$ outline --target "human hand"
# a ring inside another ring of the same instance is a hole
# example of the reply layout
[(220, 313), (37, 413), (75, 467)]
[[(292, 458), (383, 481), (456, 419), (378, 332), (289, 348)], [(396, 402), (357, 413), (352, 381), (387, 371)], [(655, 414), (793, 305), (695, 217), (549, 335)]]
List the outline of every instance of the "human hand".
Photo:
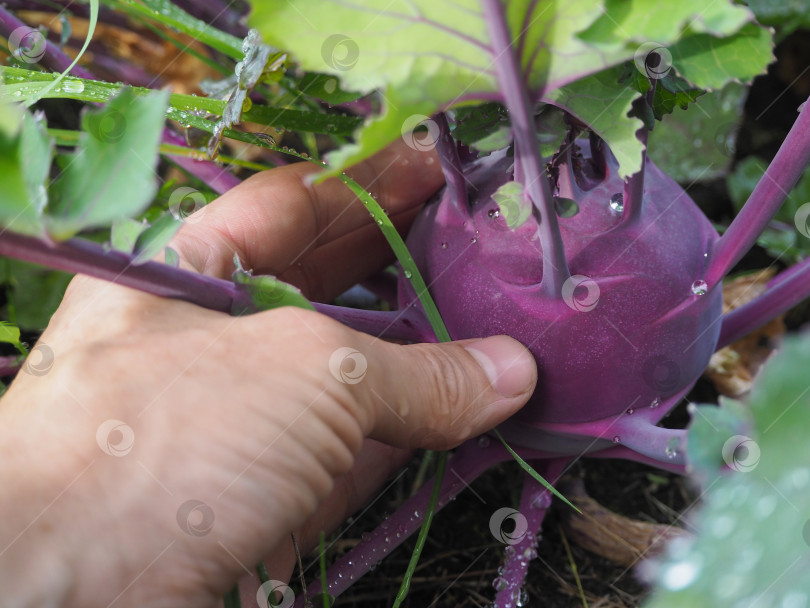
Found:
[[(53, 354), (53, 368), (20, 374), (0, 403), (0, 513), (0, 587), (9, 606), (214, 606), (240, 576), (266, 555), (275, 554), (273, 577), (288, 577), (291, 565), (287, 541), (291, 530), (333, 528), (405, 460), (408, 448), (447, 449), (498, 424), (526, 402), (537, 380), (534, 360), (523, 347), (506, 336), (444, 344), (396, 345), (356, 332), (318, 313), (288, 307), (237, 318), (77, 276), (37, 348)], [(185, 267), (222, 278), (230, 276), (234, 251), (256, 274), (271, 273), (299, 286), (312, 299), (329, 299), (388, 262), (388, 248), (365, 209), (341, 183), (332, 179), (309, 190), (302, 181), (313, 167), (296, 164), (253, 177), (195, 215), (172, 242)], [(422, 203), (443, 181), (434, 156), (399, 145), (385, 151), (352, 171), (356, 179), (377, 194), (396, 225), (406, 227)], [(368, 368), (358, 382), (330, 372), (330, 359), (349, 348)]]

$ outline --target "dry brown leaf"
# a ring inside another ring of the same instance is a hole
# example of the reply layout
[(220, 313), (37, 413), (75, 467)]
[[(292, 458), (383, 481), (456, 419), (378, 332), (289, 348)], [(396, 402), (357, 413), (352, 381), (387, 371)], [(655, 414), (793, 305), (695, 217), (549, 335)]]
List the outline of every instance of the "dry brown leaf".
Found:
[[(757, 371), (773, 350), (772, 344), (785, 333), (784, 316), (779, 316), (761, 328), (738, 341), (716, 352), (712, 357), (705, 373), (712, 381), (720, 394), (731, 397), (740, 397), (749, 391)], [(738, 277), (725, 283), (723, 295), (724, 301), (723, 310), (724, 314), (745, 304), (763, 293), (776, 272), (772, 267), (764, 270)]]
[(675, 526), (638, 521), (618, 514), (605, 508), (588, 495), (581, 479), (566, 478), (560, 483), (559, 490), (583, 513), (579, 514), (569, 509), (565, 510), (567, 514), (563, 519), (565, 534), (580, 546), (589, 551), (621, 565), (629, 567), (654, 554), (669, 540), (675, 537), (689, 535), (682, 529)]
[[(169, 41), (158, 38), (155, 34), (134, 24), (130, 29), (104, 23), (98, 23), (94, 32), (93, 43), (102, 45), (110, 56), (140, 67), (147, 73), (156, 77), (156, 83), (170, 86), (173, 92), (184, 94), (200, 93), (199, 84), (205, 77), (220, 78), (220, 74), (192, 55), (182, 51)], [(17, 14), (25, 22), (33, 27), (41, 25), (58, 34), (62, 32), (62, 23), (52, 12), (22, 11)], [(69, 20), (71, 27), (71, 39), (83, 41), (86, 37), (88, 32), (88, 20), (71, 16)], [(208, 52), (206, 47), (187, 36), (163, 29), (189, 48), (204, 54)], [(88, 69), (94, 71), (93, 51), (88, 51), (79, 62)], [(66, 47), (64, 51), (73, 58), (78, 52), (78, 48)]]

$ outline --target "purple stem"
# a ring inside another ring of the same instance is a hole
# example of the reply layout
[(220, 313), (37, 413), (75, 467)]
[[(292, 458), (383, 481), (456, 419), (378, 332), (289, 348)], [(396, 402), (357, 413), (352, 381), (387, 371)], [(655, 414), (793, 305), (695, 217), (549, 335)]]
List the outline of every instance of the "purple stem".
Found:
[[(647, 149), (649, 133), (652, 129), (642, 127), (637, 133), (636, 137), (643, 145), (641, 156), (641, 167), (639, 171), (628, 178), (624, 188), (623, 197), (623, 205), (622, 222), (630, 222), (638, 220), (642, 213), (646, 163), (647, 159)], [(650, 79), (650, 88), (647, 92), (642, 103), (646, 103), (651, 109), (653, 105), (657, 81), (656, 79)]]
[(383, 271), (372, 276), (361, 282), (361, 285), (383, 301), (389, 304), (392, 308), (396, 308), (398, 304), (398, 280), (397, 276), (389, 272)]
[[(538, 535), (544, 518), (552, 502), (552, 494), (544, 487), (526, 473), (518, 512), (526, 518), (528, 527), (525, 534), (518, 543), (506, 547), (505, 552), (506, 556), (503, 573), (494, 584), (497, 592), (493, 608), (509, 608), (521, 604), (520, 597), (530, 562), (537, 554)], [(555, 483), (569, 464), (569, 459), (554, 460), (530, 463), (548, 482)]]
[(563, 284), (570, 276), (550, 187), (545, 174), (545, 163), (541, 155), (534, 126), (533, 111), (529, 100), (527, 87), (523, 79), (513, 48), (511, 36), (504, 14), (504, 7), (500, 0), (482, 0), (483, 9), (490, 36), (496, 70), (500, 86), (510, 117), (515, 140), (515, 164), (524, 178), (526, 190), (541, 217), (539, 233), (543, 256), (543, 276), (540, 289), (550, 298), (560, 298)]
[(706, 281), (711, 290), (743, 256), (752, 246), (778, 210), (810, 162), (810, 103), (805, 103), (802, 111), (778, 151), (776, 155), (745, 204), (711, 252)]
[[(239, 184), (241, 180), (223, 168), (210, 161), (200, 161), (184, 157), (173, 157), (176, 163), (191, 174), (210, 186), (212, 190), (220, 194)], [(60, 48), (47, 39), (45, 52), (41, 60), (43, 65), (56, 72), (62, 72), (68, 68), (73, 61)], [(8, 37), (17, 27), (29, 27), (0, 4), (0, 36)], [(167, 127), (163, 133), (163, 141), (170, 144), (185, 146), (185, 139)], [(74, 76), (91, 80), (96, 80), (95, 76), (77, 64), (70, 73)]]
[(447, 119), (443, 111), (436, 114), (435, 119), (440, 129), (440, 133), (437, 143), (436, 148), (448, 189), (451, 193), (451, 199), (457, 207), (468, 210), (467, 184), (461, 164), (456, 144), (451, 133)]
[[(379, 561), (389, 554), (420, 528), (423, 516), (430, 500), (433, 484), (432, 479), (426, 482), (417, 493), (404, 503), (387, 519), (368, 535), (364, 534), (359, 543), (329, 568), (326, 574), (329, 594), (336, 597), (346, 591), (353, 583), (375, 567)], [(442, 486), (437, 511), (445, 506), (479, 476), (494, 465), (512, 459), (501, 444), (487, 439), (483, 442), (475, 438), (461, 445), (447, 461), (447, 469), (450, 474), (445, 475)], [(320, 579), (308, 585), (306, 596), (311, 597), (322, 592)], [(298, 596), (295, 604), (296, 608), (303, 608), (307, 597)]]
[(58, 244), (6, 231), (0, 234), (0, 255), (18, 259), (72, 273), (81, 273), (160, 296), (184, 300), (212, 310), (230, 313), (237, 295), (237, 286), (231, 282), (200, 274), (152, 261), (137, 265), (132, 264), (133, 256), (117, 251), (108, 251), (100, 244), (78, 239), (72, 239)]
[(806, 259), (781, 273), (769, 281), (766, 292), (742, 306), (722, 316), (722, 326), (718, 342), (717, 349), (722, 348), (738, 340), (764, 325), (772, 319), (787, 311), (810, 295), (810, 259)]
[(395, 340), (417, 342), (436, 342), (436, 338), (426, 318), (419, 307), (408, 307), (402, 310), (390, 311), (374, 311), (350, 308), (318, 303), (312, 303), (316, 310), (358, 331), (389, 340)]
[(20, 356), (2, 356), (0, 359), (0, 377), (7, 377), (15, 375), (18, 372), (22, 365), (22, 360)]
[[(137, 265), (132, 264), (133, 256), (119, 251), (109, 251), (99, 244), (74, 238), (58, 244), (6, 231), (0, 233), (0, 255), (18, 259), (72, 273), (81, 273), (158, 296), (183, 300), (205, 308), (227, 313), (257, 311), (249, 293), (241, 286), (227, 280), (216, 278), (152, 261)], [(416, 308), (400, 311), (365, 311), (315, 303), (316, 310), (353, 328), (382, 338), (412, 341), (436, 341), (427, 322)]]

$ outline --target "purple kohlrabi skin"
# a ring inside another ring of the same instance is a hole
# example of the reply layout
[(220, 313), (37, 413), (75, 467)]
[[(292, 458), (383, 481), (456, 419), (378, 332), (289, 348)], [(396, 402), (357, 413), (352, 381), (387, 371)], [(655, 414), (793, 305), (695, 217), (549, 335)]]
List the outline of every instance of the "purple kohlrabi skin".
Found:
[[(514, 210), (499, 207), (491, 197), (498, 187), (513, 179), (512, 161), (506, 152), (494, 153), (469, 167), (469, 208), (451, 199), (446, 190), (424, 209), (409, 234), (408, 244), (454, 340), (505, 333), (521, 341), (533, 352), (539, 367), (538, 387), (530, 401), (511, 421), (519, 423), (573, 423), (601, 419), (660, 402), (690, 386), (704, 371), (718, 339), (722, 309), (721, 286), (707, 292), (702, 285), (708, 253), (719, 236), (709, 221), (682, 188), (647, 160), (642, 212), (627, 219), (613, 196), (624, 191), (616, 162), (608, 152), (601, 171), (591, 162), (589, 142), (577, 140), (578, 153), (561, 166), (556, 194), (577, 200), (579, 210), (574, 217), (558, 218), (571, 275), (558, 298), (549, 298), (541, 292), (542, 258), (534, 215), (513, 231), (505, 221)], [(400, 276), (400, 305), (406, 307), (415, 300), (409, 282)]]

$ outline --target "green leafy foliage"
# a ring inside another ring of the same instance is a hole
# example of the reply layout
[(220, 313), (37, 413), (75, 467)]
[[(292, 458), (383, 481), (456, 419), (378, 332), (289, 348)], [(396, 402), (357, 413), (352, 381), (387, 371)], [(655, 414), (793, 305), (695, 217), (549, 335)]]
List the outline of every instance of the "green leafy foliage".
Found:
[(4, 194), (0, 198), (0, 223), (8, 229), (24, 234), (41, 237), (44, 233), (42, 217), (47, 201), (46, 185), (53, 152), (53, 145), (40, 120), (18, 106), (0, 103), (0, 113), (10, 120), (0, 123), (0, 190)]
[[(746, 412), (738, 405), (726, 404), (720, 408), (700, 408), (690, 431), (690, 456), (703, 475), (702, 503), (691, 521), (699, 529), (696, 538), (676, 540), (656, 563), (647, 564), (647, 576), (659, 584), (658, 590), (647, 604), (648, 608), (738, 606), (804, 606), (810, 597), (810, 579), (806, 575), (810, 544), (810, 447), (806, 439), (807, 420), (810, 415), (810, 385), (807, 374), (807, 362), (810, 358), (810, 335), (785, 339), (779, 352), (766, 363), (750, 395)], [(718, 462), (728, 465), (726, 471), (710, 466)], [(752, 421), (748, 432), (740, 432), (748, 422)], [(700, 453), (693, 447), (699, 442), (703, 444)]]
[(156, 177), (154, 172), (168, 99), (168, 92), (157, 92), (140, 96), (125, 88), (119, 95), (103, 108), (85, 113), (82, 122), (84, 132), (73, 158), (53, 185), (52, 192), (53, 201), (49, 209), (49, 233), (58, 240), (69, 238), (84, 229), (109, 225), (115, 219), (134, 215), (142, 211), (151, 201), (157, 190)]
[[(291, 306), (313, 310), (313, 306), (301, 293), (299, 289), (272, 276), (268, 275), (253, 276), (252, 272), (243, 268), (237, 255), (234, 259), (236, 269), (232, 277), (235, 284), (243, 286), (250, 298), (250, 302), (254, 310), (268, 310), (285, 306)], [(232, 315), (241, 315), (252, 311), (245, 308), (236, 308), (232, 311)]]
[[(697, 0), (665, 5), (650, 0), (630, 3), (610, 0), (603, 6), (590, 0), (573, 0), (550, 7), (525, 0), (513, 0), (504, 6), (529, 89), (542, 95), (542, 100), (563, 108), (594, 129), (608, 144), (620, 162), (620, 174), (628, 177), (640, 168), (642, 145), (634, 136), (642, 122), (627, 116), (636, 93), (618, 84), (613, 67), (635, 57), (641, 44), (653, 40), (660, 45), (670, 45), (675, 67), (697, 88), (711, 88), (761, 72), (772, 58), (769, 32), (752, 23), (753, 15), (747, 8), (720, 1), (708, 6)], [(366, 92), (382, 88), (385, 107), (381, 115), (364, 127), (356, 142), (327, 157), (334, 170), (363, 159), (394, 140), (412, 115), (426, 115), (500, 95), (486, 23), (477, 0), (441, 4), (426, 0), (392, 2), (379, 0), (356, 4), (304, 0), (294, 3), (258, 3), (251, 20), (270, 43), (292, 51), (304, 69), (336, 75), (348, 89)]]
[(33, 332), (40, 332), (46, 327), (51, 317), (57, 308), (72, 277), (70, 274), (7, 258), (0, 260), (0, 276), (4, 285), (7, 302), (3, 317), (12, 319), (22, 329)]
[(675, 109), (653, 128), (647, 139), (650, 158), (668, 175), (677, 181), (687, 184), (697, 180), (710, 180), (725, 176), (734, 157), (737, 132), (747, 88), (739, 83), (729, 83), (720, 90), (708, 92), (697, 99), (695, 105), (690, 110)]
[[(810, 170), (805, 172), (777, 213), (772, 224), (758, 237), (758, 244), (767, 250), (773, 257), (790, 261), (798, 261), (810, 254)], [(740, 162), (727, 179), (727, 188), (736, 212), (740, 210), (765, 172), (767, 165), (765, 161), (755, 156), (749, 156)]]

